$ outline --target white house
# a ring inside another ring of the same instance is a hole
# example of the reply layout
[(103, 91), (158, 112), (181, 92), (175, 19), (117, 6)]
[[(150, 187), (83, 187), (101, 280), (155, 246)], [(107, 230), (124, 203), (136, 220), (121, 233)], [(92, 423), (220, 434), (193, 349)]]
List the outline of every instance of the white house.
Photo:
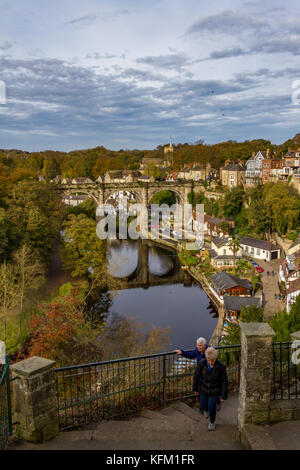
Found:
[(262, 169), (262, 163), (265, 158), (269, 158), (269, 152), (261, 151), (260, 150), (257, 154), (253, 153), (252, 157), (246, 163), (246, 167), (245, 182), (246, 186), (251, 186), (255, 185), (259, 181), (261, 181)]
[(285, 259), (281, 261), (279, 275), (279, 280), (285, 283), (286, 289), (286, 307), (288, 312), (290, 311), (291, 305), (295, 302), (296, 298), (300, 293), (300, 252), (289, 255), (287, 255)]
[(287, 311), (289, 314), (292, 305), (296, 300), (297, 296), (300, 295), (300, 278), (289, 283), (287, 287), (286, 294), (286, 305)]
[(242, 248), (244, 257), (245, 256), (251, 257), (262, 260), (269, 261), (280, 258), (280, 248), (269, 241), (265, 241), (256, 239), (249, 237), (243, 237), (240, 241), (240, 245)]
[(230, 246), (231, 238), (222, 237), (222, 238), (217, 237), (213, 237), (211, 244), (211, 249), (209, 253), (211, 258), (212, 266), (222, 268), (235, 266), (238, 260), (242, 259), (242, 249), (240, 248), (236, 251), (235, 256), (233, 250)]

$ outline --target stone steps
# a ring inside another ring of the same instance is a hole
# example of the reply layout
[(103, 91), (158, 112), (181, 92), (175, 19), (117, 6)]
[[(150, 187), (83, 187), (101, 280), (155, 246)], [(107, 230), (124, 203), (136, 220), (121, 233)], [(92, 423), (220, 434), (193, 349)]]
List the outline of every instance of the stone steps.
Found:
[[(198, 412), (196, 407), (190, 407), (186, 403), (178, 401), (161, 410), (143, 410), (136, 416), (130, 419), (119, 421), (115, 420), (103, 421), (95, 425), (85, 427), (78, 430), (67, 432), (61, 432), (56, 439), (39, 445), (27, 443), (17, 443), (10, 448), (26, 450), (76, 449), (127, 450), (173, 450), (202, 450), (206, 449), (217, 450), (243, 449), (235, 423), (226, 422), (226, 417), (217, 417), (216, 432), (207, 432), (208, 420)], [(235, 404), (233, 398), (231, 405)]]

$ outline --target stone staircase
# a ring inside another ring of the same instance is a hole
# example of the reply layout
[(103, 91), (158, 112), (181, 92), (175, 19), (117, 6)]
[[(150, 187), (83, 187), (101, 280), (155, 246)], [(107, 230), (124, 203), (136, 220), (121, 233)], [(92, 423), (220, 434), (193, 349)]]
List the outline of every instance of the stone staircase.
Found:
[(97, 424), (87, 426), (75, 431), (61, 432), (56, 439), (39, 445), (22, 442), (11, 443), (10, 449), (15, 450), (134, 450), (238, 450), (246, 448), (241, 444), (236, 424), (237, 404), (237, 397), (232, 395), (217, 415), (216, 425), (216, 432), (207, 432), (208, 420), (198, 412), (198, 403), (192, 407), (181, 401), (175, 402), (169, 406), (158, 411), (144, 410), (131, 419), (119, 421), (113, 420), (101, 422)]

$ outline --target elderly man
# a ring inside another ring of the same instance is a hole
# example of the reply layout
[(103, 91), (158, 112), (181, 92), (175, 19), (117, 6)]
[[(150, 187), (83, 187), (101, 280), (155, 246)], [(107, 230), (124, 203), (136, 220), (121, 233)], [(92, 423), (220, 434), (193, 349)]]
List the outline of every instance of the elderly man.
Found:
[(227, 399), (228, 389), (228, 379), (225, 365), (223, 364), (217, 359), (218, 355), (218, 351), (212, 347), (208, 347), (205, 352), (205, 358), (200, 361), (195, 372), (193, 382), (193, 390), (197, 395), (199, 392), (200, 404), (200, 411), (203, 410), (205, 418), (209, 418), (208, 431), (215, 431), (216, 407), (219, 399), (221, 403)]
[(173, 351), (177, 353), (177, 354), (190, 359), (197, 359), (197, 365), (205, 356), (205, 351), (207, 347), (206, 341), (205, 338), (199, 337), (196, 342), (196, 346), (195, 350), (192, 351), (178, 350)]

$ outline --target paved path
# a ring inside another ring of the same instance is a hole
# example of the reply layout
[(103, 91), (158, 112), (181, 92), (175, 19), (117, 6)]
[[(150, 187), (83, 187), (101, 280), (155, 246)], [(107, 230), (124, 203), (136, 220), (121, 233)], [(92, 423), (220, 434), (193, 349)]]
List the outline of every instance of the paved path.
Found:
[[(280, 311), (284, 309), (284, 302), (279, 300), (275, 300), (274, 294), (279, 294), (278, 279), (279, 281), (279, 272), (280, 260), (272, 260), (271, 262), (267, 262), (260, 260), (254, 259), (265, 271), (261, 274), (261, 280), (263, 285), (264, 299), (265, 304), (264, 307), (264, 313), (265, 319), (269, 319), (275, 312)], [(276, 275), (272, 276), (272, 275), (268, 276), (267, 271), (271, 272), (274, 271)]]

